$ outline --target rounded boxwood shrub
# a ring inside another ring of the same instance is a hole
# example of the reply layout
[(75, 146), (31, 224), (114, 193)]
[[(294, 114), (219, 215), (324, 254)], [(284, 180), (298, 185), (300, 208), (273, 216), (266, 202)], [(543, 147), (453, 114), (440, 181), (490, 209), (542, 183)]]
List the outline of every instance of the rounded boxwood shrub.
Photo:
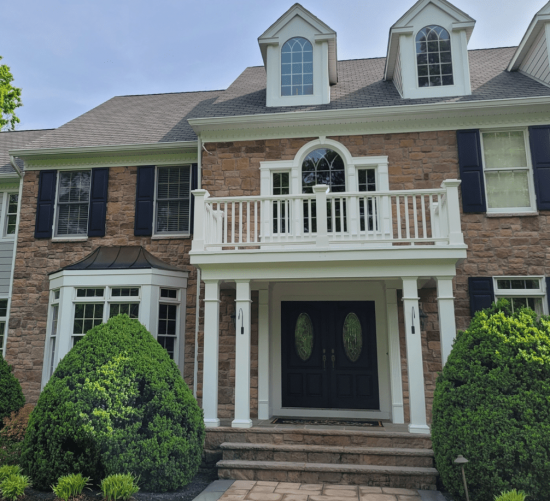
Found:
[(140, 488), (145, 491), (163, 492), (177, 489), (189, 483), (200, 465), (205, 433), (202, 412), (182, 378), (176, 365), (161, 346), (139, 322), (122, 314), (91, 330), (62, 360), (44, 389), (31, 416), (23, 445), (21, 464), (26, 474), (31, 476), (35, 487), (46, 491), (63, 475), (79, 473), (90, 478), (96, 486), (107, 475), (129, 473), (139, 478)]
[(25, 399), (19, 381), (12, 373), (13, 369), (0, 354), (0, 428), (2, 428), (4, 418), (10, 416), (11, 413), (20, 409), (25, 403)]
[(443, 484), (455, 499), (464, 499), (460, 467), (452, 463), (460, 453), (470, 461), (465, 467), (470, 497), (474, 501), (486, 501), (508, 489), (520, 489), (526, 492), (533, 501), (547, 499), (550, 491), (550, 317), (538, 319), (531, 309), (521, 309), (511, 314), (508, 301), (502, 300), (490, 308), (476, 313), (468, 329), (459, 333), (447, 362), (437, 381), (433, 405), (432, 437), (436, 463)]

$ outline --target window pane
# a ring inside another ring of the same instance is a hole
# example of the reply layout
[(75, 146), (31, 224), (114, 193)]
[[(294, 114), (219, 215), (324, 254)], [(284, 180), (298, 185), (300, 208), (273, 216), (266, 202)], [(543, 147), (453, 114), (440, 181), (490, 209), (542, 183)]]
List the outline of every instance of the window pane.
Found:
[(313, 94), (313, 51), (311, 43), (303, 37), (298, 37), (287, 41), (283, 46), (281, 52), (281, 96), (296, 95), (309, 95)]
[(91, 181), (91, 171), (77, 171), (73, 172), (59, 172), (59, 179), (57, 217), (57, 235), (87, 235), (87, 230), (88, 218), (89, 200)]
[[(161, 289), (161, 297), (166, 298), (171, 298), (176, 299), (177, 297), (177, 290), (173, 289)], [(161, 307), (163, 306), (162, 304)]]
[(178, 306), (171, 304), (159, 304), (159, 318), (157, 338), (160, 344), (165, 348), (172, 359), (174, 358), (174, 348), (177, 331), (176, 326), (177, 310)]
[(80, 288), (78, 289), (77, 290), (77, 297), (103, 297), (104, 293), (104, 289), (94, 288)]
[(120, 314), (127, 314), (130, 318), (139, 319), (139, 303), (111, 303), (109, 306), (109, 319)]
[(92, 328), (102, 323), (103, 319), (103, 303), (98, 303), (94, 304), (75, 304), (75, 314), (73, 330), (73, 334), (78, 335), (84, 335)]
[(7, 306), (8, 300), (6, 299), (2, 299), (4, 300), (0, 300), (0, 317), (6, 317), (7, 313)]
[(416, 41), (417, 64), (418, 74), (418, 87), (449, 85), (453, 84), (449, 33), (443, 27), (432, 25), (424, 28), (417, 34)]
[(5, 329), (5, 322), (0, 322), (0, 355), (2, 355), (3, 345), (4, 345)]
[(485, 171), (488, 202), (488, 208), (501, 208), (530, 207), (530, 201), (528, 181), (528, 171)]
[(359, 191), (376, 191), (375, 173), (375, 169), (364, 169), (359, 171)]
[[(326, 184), (331, 186), (331, 191), (345, 191), (345, 168), (344, 163), (339, 154), (332, 150), (325, 148), (319, 148), (308, 154), (302, 165), (302, 193), (312, 193), (312, 187), (316, 184)], [(342, 173), (341, 177), (335, 173)]]
[(57, 235), (87, 235), (88, 221), (88, 203), (84, 204), (59, 204), (58, 209), (58, 220)]
[(158, 336), (158, 341), (163, 348), (165, 348), (169, 356), (172, 360), (174, 359), (174, 355), (175, 337)]
[(524, 136), (522, 131), (506, 131), (500, 132), (483, 133), (483, 145), (485, 164), (485, 168), (522, 167), (527, 167), (527, 161)]
[(190, 168), (186, 166), (184, 167), (174, 167), (158, 168), (158, 175), (157, 198), (157, 223), (156, 232), (180, 233), (189, 231), (190, 203)]
[(59, 172), (59, 202), (88, 202), (91, 183), (91, 171), (77, 171), (73, 172)]
[(18, 201), (18, 194), (9, 194), (8, 204), (8, 208), (6, 216), (6, 234), (11, 235), (15, 234), (16, 228), (17, 215)]
[(125, 296), (135, 297), (139, 296), (139, 288), (113, 288), (111, 293), (113, 297), (127, 297)]

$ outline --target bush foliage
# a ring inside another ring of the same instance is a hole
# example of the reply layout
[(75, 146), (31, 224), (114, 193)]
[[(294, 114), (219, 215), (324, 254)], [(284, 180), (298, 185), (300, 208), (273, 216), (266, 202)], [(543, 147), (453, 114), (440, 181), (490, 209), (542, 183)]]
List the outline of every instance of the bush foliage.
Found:
[(124, 315), (120, 315), (92, 329), (62, 360), (44, 389), (30, 418), (21, 456), (21, 466), (32, 478), (36, 488), (46, 490), (63, 475), (79, 473), (90, 478), (96, 484), (107, 475), (129, 473), (140, 478), (142, 490), (160, 492), (178, 489), (191, 481), (200, 464), (205, 433), (201, 410), (182, 378), (176, 365), (161, 346), (139, 322)]
[(525, 493), (522, 491), (518, 491), (514, 488), (513, 490), (501, 493), (499, 496), (495, 496), (495, 501), (525, 501), (527, 497)]
[(64, 501), (68, 501), (71, 498), (79, 496), (83, 493), (85, 487), (87, 487), (90, 479), (88, 477), (84, 477), (79, 473), (77, 474), (72, 474), (60, 477), (56, 486), (52, 486), (52, 490), (56, 497)]
[(116, 475), (111, 475), (101, 481), (101, 491), (105, 500), (108, 501), (127, 501), (140, 490), (137, 484), (137, 479), (129, 474), (114, 474)]
[(531, 309), (521, 309), (512, 314), (507, 300), (502, 300), (490, 308), (475, 314), (467, 331), (459, 333), (447, 362), (437, 381), (434, 397), (432, 435), (436, 464), (444, 485), (456, 499), (464, 499), (460, 468), (452, 463), (460, 453), (470, 461), (465, 467), (471, 501), (487, 501), (503, 491), (515, 488), (524, 490), (532, 501), (547, 499), (550, 491), (550, 317), (538, 319)]
[(4, 426), (0, 431), (0, 436), (13, 441), (22, 441), (25, 435), (30, 415), (35, 406), (34, 404), (25, 404), (22, 408), (17, 411), (13, 411), (10, 415), (3, 420)]
[(2, 427), (4, 418), (10, 415), (12, 412), (17, 411), (25, 404), (25, 399), (19, 382), (12, 373), (13, 369), (4, 359), (0, 353), (0, 428)]

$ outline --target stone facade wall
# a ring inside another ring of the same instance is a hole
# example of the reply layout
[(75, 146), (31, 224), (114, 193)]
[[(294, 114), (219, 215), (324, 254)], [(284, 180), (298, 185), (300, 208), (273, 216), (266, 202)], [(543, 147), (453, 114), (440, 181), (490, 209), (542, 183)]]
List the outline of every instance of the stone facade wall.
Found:
[[(7, 359), (14, 367), (29, 402), (35, 402), (40, 391), (48, 302), (48, 274), (81, 259), (100, 245), (141, 245), (158, 257), (189, 272), (185, 348), (185, 378), (189, 386), (193, 385), (196, 288), (196, 272), (189, 262), (190, 239), (155, 239), (133, 236), (136, 173), (137, 167), (111, 167), (107, 210), (106, 237), (90, 238), (85, 242), (57, 242), (33, 239), (38, 185), (38, 172), (27, 172), (24, 181), (21, 218), (12, 307), (7, 348)], [(458, 265), (455, 287), (457, 325), (461, 330), (469, 324), (468, 276), (550, 274), (550, 212), (543, 212), (537, 217), (489, 217), (484, 214), (462, 214), (462, 229), (469, 247), (467, 259)], [(439, 188), (444, 179), (459, 178), (456, 132), (452, 131), (416, 133), (329, 137), (345, 145), (353, 156), (388, 155), (389, 161), (390, 190)], [(213, 196), (243, 196), (260, 194), (260, 161), (292, 159), (303, 145), (315, 138), (301, 138), (215, 143), (207, 143), (203, 156), (202, 185)], [(230, 316), (234, 309), (234, 291), (224, 289), (221, 302), (219, 417), (232, 417), (234, 405), (234, 330)], [(427, 289), (420, 292), (424, 310), (429, 315), (422, 335), (428, 414), (431, 415), (431, 402), (436, 377), (441, 365), (435, 289)], [(254, 295), (253, 311), (252, 370), (251, 398), (253, 416), (257, 415), (257, 303)], [(401, 342), (405, 407), (408, 420), (408, 393), (404, 337)], [(202, 350), (203, 336), (201, 319), (199, 333), (199, 360), (198, 399), (202, 398)], [(404, 336), (402, 315), (400, 311), (400, 330)]]

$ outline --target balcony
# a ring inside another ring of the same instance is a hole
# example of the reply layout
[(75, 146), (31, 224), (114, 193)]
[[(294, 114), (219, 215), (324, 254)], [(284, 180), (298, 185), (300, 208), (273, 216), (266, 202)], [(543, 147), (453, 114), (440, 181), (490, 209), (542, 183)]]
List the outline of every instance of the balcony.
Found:
[(459, 180), (445, 180), (439, 189), (374, 192), (347, 192), (331, 193), (327, 185), (314, 185), (312, 194), (214, 198), (205, 190), (195, 190), (195, 228), (191, 254), (193, 264), (214, 263), (208, 256), (218, 256), (217, 263), (228, 263), (234, 260), (243, 263), (247, 260), (262, 261), (261, 255), (266, 254), (265, 262), (282, 259), (288, 262), (290, 254), (307, 253), (310, 261), (318, 251), (326, 256), (332, 252), (358, 251), (362, 253), (361, 259), (422, 256), (439, 255), (446, 249), (461, 250), (455, 257), (465, 257), (465, 247), (461, 228), (458, 190)]

